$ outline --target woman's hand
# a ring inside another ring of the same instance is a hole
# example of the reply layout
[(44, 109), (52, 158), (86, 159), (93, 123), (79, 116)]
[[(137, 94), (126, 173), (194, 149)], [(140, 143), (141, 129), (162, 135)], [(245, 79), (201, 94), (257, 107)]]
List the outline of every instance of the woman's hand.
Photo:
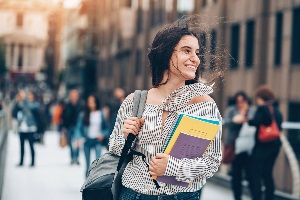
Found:
[(124, 122), (124, 123), (122, 131), (124, 135), (124, 138), (127, 139), (128, 135), (131, 133), (135, 135), (137, 135), (139, 132), (141, 127), (144, 123), (145, 119), (143, 118), (139, 119), (136, 117), (131, 117), (127, 118)]
[(237, 124), (241, 124), (245, 122), (246, 122), (246, 117), (244, 115), (240, 114), (234, 116), (232, 121)]
[(169, 157), (169, 155), (162, 153), (158, 153), (157, 155), (151, 158), (149, 169), (149, 173), (153, 176), (162, 176), (166, 173), (165, 172), (167, 165)]
[(99, 141), (103, 141), (105, 137), (102, 133), (97, 139)]

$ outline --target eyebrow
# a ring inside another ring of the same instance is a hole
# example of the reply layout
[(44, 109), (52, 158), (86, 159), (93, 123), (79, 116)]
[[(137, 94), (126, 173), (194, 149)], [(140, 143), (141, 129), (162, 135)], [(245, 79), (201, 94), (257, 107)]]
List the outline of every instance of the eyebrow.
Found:
[[(183, 46), (179, 48), (181, 49), (185, 48), (192, 49), (190, 46)], [(199, 52), (199, 49), (196, 49), (196, 52), (198, 50)]]

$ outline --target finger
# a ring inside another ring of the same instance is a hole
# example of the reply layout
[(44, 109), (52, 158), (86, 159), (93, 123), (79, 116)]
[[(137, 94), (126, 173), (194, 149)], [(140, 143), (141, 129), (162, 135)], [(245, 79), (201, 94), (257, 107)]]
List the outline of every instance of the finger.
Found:
[(150, 175), (152, 176), (156, 176), (158, 175), (154, 172), (149, 171)]
[(145, 120), (146, 119), (142, 118), (139, 120), (141, 126), (144, 124)]
[(133, 126), (139, 127), (139, 121), (138, 120), (134, 120), (126, 119), (124, 122), (124, 126), (126, 124), (131, 125), (135, 125)]
[(155, 163), (153, 161), (149, 161), (151, 162), (149, 163), (152, 168), (156, 167), (155, 166)]
[(135, 127), (136, 126), (130, 125), (124, 125), (124, 129), (129, 133), (137, 134), (139, 131), (140, 130)]
[(153, 166), (149, 166), (149, 171), (154, 172), (155, 170)]
[(156, 159), (160, 159), (165, 158), (165, 154), (161, 153), (157, 153), (159, 154), (156, 154), (155, 158), (156, 156)]

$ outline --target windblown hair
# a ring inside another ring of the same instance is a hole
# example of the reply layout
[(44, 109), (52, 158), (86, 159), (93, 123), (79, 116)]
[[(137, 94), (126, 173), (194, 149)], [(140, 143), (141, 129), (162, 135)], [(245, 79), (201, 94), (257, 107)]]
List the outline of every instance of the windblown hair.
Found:
[[(169, 80), (163, 83), (162, 82), (165, 71), (170, 69), (169, 63), (173, 52), (176, 46), (179, 42), (183, 36), (188, 35), (195, 36), (198, 40), (199, 45), (200, 49), (200, 65), (197, 69), (194, 79), (186, 81), (186, 84), (190, 84), (195, 83), (200, 81), (200, 74), (203, 82), (208, 83), (214, 82), (215, 78), (209, 79), (209, 77), (214, 77), (210, 75), (214, 75), (216, 77), (222, 77), (224, 72), (223, 67), (225, 67), (219, 63), (223, 62), (224, 57), (223, 55), (224, 51), (220, 51), (220, 48), (215, 45), (213, 50), (206, 50), (206, 39), (211, 39), (211, 37), (215, 37), (215, 35), (211, 30), (211, 23), (208, 23), (208, 20), (202, 18), (196, 15), (191, 15), (185, 16), (173, 23), (166, 26), (161, 30), (157, 33), (152, 43), (148, 53), (148, 57), (150, 64), (150, 69), (152, 77), (152, 83), (153, 87), (158, 87), (164, 84)], [(209, 58), (209, 63), (208, 70), (205, 69), (205, 58)], [(210, 74), (204, 78), (203, 73), (207, 71)], [(212, 48), (210, 44), (210, 49)]]

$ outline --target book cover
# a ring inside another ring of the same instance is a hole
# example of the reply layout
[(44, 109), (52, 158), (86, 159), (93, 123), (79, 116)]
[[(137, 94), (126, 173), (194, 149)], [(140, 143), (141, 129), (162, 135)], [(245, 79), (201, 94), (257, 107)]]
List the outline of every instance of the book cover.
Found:
[[(214, 138), (219, 129), (219, 120), (206, 118), (183, 114), (180, 114), (165, 148), (164, 153), (168, 154), (176, 158), (180, 159), (184, 158), (193, 159), (199, 157), (201, 157), (211, 142)], [(174, 176), (161, 176), (157, 177), (152, 177), (158, 181), (185, 187), (188, 187), (189, 183), (179, 181), (178, 182)]]
[(180, 132), (183, 132), (187, 134), (192, 135), (199, 138), (205, 138), (203, 139), (213, 140), (216, 134), (219, 129), (219, 122), (215, 120), (211, 119), (196, 117), (191, 117), (190, 115), (180, 114), (182, 116), (179, 116), (178, 121), (180, 121), (174, 125), (177, 126), (171, 134), (170, 138), (165, 148), (164, 153), (169, 154), (179, 136)]

